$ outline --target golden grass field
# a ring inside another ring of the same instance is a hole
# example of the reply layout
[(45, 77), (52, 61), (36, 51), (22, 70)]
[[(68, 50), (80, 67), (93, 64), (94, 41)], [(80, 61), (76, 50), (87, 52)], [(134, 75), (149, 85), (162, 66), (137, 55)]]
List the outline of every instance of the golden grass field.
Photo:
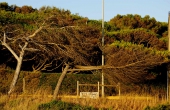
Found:
[[(59, 98), (61, 101), (78, 104), (85, 106), (92, 106), (96, 108), (107, 108), (107, 110), (143, 110), (146, 106), (150, 106), (151, 107), (156, 106), (159, 104), (166, 104), (167, 102), (166, 98), (161, 98), (161, 99), (156, 96), (146, 96), (131, 94), (127, 95), (126, 93), (126, 95), (118, 96), (110, 96), (103, 98), (93, 99), (77, 98), (77, 96), (71, 96), (67, 95), (59, 96)], [(39, 105), (45, 103), (52, 101), (52, 97), (51, 93), (49, 96), (49, 92), (45, 90), (37, 90), (33, 95), (23, 94), (18, 95), (16, 94), (12, 94), (10, 97), (6, 95), (0, 95), (0, 103), (1, 107), (0, 110), (37, 110)]]

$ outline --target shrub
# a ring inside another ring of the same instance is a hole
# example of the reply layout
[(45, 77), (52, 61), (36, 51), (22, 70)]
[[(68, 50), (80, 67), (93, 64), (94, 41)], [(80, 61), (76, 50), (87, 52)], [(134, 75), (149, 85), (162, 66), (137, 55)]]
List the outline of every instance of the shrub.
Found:
[(163, 105), (159, 105), (155, 107), (151, 107), (147, 106), (144, 110), (170, 110), (170, 105), (168, 104), (161, 104)]
[(39, 105), (38, 110), (96, 110), (96, 109), (92, 107), (82, 106), (76, 104), (63, 102), (62, 101), (58, 101), (54, 100), (55, 101), (52, 101), (48, 103)]

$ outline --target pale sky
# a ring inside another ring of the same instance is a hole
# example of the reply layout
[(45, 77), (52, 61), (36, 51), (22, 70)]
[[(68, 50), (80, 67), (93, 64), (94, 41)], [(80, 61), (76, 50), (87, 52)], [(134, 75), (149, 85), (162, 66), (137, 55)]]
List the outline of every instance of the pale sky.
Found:
[[(168, 13), (170, 10), (170, 0), (104, 0), (105, 11), (104, 18), (105, 21), (109, 21), (110, 19), (114, 17), (118, 14), (122, 15), (131, 14), (137, 14), (142, 16), (143, 18), (145, 15), (149, 15), (152, 19), (153, 16), (157, 21), (166, 22), (168, 22)], [(0, 2), (6, 2), (10, 5), (16, 4), (14, 5), (21, 6), (26, 5), (31, 6), (38, 9), (43, 6), (54, 6), (58, 8), (70, 10), (72, 14), (78, 13), (80, 16), (87, 17), (90, 19), (101, 20), (102, 18), (102, 0), (0, 0)]]

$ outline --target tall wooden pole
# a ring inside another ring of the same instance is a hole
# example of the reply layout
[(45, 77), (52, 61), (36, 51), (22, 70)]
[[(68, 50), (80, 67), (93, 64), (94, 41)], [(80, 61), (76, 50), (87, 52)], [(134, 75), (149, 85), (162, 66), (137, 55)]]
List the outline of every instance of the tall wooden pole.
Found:
[[(168, 14), (168, 50), (170, 53), (170, 11)], [(167, 101), (169, 101), (169, 70), (170, 72), (169, 68), (170, 66), (168, 64), (167, 69)]]
[[(104, 0), (102, 0), (102, 48), (104, 48)], [(102, 68), (102, 96), (104, 99), (104, 73)], [(104, 66), (104, 55), (102, 51), (102, 66)]]
[(168, 51), (170, 51), (170, 11), (168, 14)]

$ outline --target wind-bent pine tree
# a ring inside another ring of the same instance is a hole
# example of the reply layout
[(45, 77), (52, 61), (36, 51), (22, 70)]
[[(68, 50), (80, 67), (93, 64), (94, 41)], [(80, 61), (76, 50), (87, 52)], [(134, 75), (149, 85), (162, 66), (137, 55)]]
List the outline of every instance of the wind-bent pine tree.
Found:
[(19, 55), (17, 55), (17, 53), (8, 45), (6, 32), (4, 32), (3, 40), (0, 40), (1, 44), (7, 48), (15, 58), (17, 61), (17, 65), (15, 71), (14, 76), (11, 83), (8, 93), (9, 95), (13, 92), (17, 82), (20, 72), (23, 60), (24, 54), (26, 50), (29, 51), (29, 47), (28, 49), (27, 47), (29, 43), (29, 39), (35, 36), (37, 36), (35, 35), (43, 29), (43, 24), (42, 26), (38, 28), (35, 32), (27, 37), (25, 41), (23, 46), (19, 45), (19, 46), (21, 49)]

